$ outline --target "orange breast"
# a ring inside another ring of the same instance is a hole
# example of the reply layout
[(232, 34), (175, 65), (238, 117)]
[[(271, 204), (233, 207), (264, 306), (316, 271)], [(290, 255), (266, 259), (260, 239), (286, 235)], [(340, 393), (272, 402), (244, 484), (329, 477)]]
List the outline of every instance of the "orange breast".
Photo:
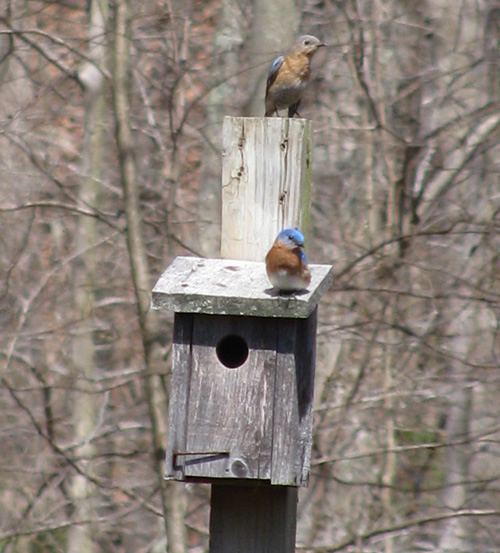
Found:
[(276, 244), (266, 257), (267, 268), (269, 272), (276, 272), (283, 269), (292, 274), (300, 274), (301, 270), (301, 263), (299, 255), (300, 250), (297, 248), (296, 250), (292, 250), (280, 244)]
[(308, 80), (311, 72), (310, 65), (310, 61), (308, 57), (300, 54), (295, 54), (297, 55), (290, 56), (286, 58), (284, 63), (285, 69), (291, 72), (298, 78), (302, 80)]

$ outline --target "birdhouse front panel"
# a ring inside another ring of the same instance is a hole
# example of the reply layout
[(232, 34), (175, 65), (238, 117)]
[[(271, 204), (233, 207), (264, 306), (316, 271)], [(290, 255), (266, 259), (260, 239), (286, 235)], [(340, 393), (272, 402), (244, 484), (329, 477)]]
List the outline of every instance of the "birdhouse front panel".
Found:
[(272, 422), (276, 353), (273, 348), (277, 338), (277, 328), (269, 319), (263, 319), (256, 325), (241, 317), (224, 317), (203, 315), (195, 317), (193, 324), (192, 357), (192, 368), (187, 423), (188, 427), (186, 445), (188, 451), (216, 451), (217, 459), (206, 458), (203, 462), (195, 455), (192, 463), (186, 458), (185, 476), (219, 476), (270, 479)]
[(274, 484), (297, 485), (307, 483), (311, 440), (313, 376), (314, 370), (314, 335), (316, 316), (316, 311), (307, 319), (282, 319), (177, 313), (174, 328), (172, 391), (170, 406), (166, 477), (181, 480), (244, 479), (269, 481)]

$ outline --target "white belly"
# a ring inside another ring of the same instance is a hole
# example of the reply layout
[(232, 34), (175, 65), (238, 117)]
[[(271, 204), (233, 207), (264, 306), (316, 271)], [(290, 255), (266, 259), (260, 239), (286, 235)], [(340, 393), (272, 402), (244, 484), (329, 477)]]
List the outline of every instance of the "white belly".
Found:
[(294, 290), (302, 290), (306, 288), (308, 284), (305, 280), (298, 276), (293, 276), (289, 274), (286, 270), (282, 270), (268, 277), (273, 286), (281, 290), (289, 291)]

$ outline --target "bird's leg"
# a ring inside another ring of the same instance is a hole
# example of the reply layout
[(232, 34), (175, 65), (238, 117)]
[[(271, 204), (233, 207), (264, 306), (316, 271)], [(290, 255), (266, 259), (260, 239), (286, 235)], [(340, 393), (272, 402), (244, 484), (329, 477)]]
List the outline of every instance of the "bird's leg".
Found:
[(301, 100), (299, 100), (299, 101), (289, 107), (288, 112), (288, 116), (289, 118), (293, 118), (296, 114), (299, 118), (300, 116), (300, 114), (298, 112), (298, 108), (301, 102)]

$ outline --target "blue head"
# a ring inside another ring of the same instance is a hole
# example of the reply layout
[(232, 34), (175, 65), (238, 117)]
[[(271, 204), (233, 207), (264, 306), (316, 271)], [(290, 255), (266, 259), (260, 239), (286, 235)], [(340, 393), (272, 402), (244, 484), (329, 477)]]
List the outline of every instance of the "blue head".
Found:
[(286, 246), (291, 248), (302, 247), (304, 246), (304, 236), (301, 231), (295, 228), (289, 228), (281, 231), (278, 235), (276, 239)]
[(293, 228), (289, 228), (281, 231), (277, 236), (276, 241), (278, 241), (286, 247), (292, 249), (300, 248), (300, 256), (304, 263), (306, 262), (306, 257), (302, 249), (304, 245), (304, 236), (300, 230)]

